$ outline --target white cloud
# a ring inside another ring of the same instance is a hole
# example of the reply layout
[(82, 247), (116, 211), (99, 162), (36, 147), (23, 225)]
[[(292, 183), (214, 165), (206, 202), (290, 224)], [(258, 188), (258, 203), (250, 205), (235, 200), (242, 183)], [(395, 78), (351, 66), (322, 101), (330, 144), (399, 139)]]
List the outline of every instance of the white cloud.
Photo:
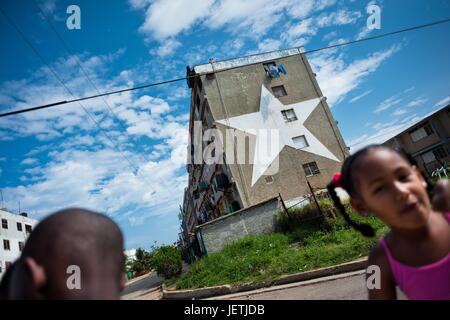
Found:
[(349, 103), (353, 103), (361, 99), (369, 94), (374, 90), (371, 89), (369, 90), (368, 90), (359, 95), (352, 98), (349, 102)]
[(422, 105), (428, 101), (428, 99), (424, 98), (417, 98), (407, 104), (408, 107), (413, 107), (417, 106)]
[(279, 40), (275, 39), (266, 39), (258, 43), (258, 48), (259, 52), (265, 52), (277, 50), (281, 48), (282, 44), (283, 43)]
[(291, 1), (290, 5), (288, 5), (287, 10), (288, 15), (292, 17), (301, 19), (306, 17), (315, 12), (322, 10), (335, 4), (337, 0), (298, 0), (296, 1)]
[(186, 30), (196, 23), (197, 19), (204, 18), (210, 14), (209, 9), (214, 0), (155, 0), (148, 8), (146, 12), (145, 21), (138, 30), (144, 33), (150, 35), (159, 40), (174, 36), (183, 31)]
[[(42, 174), (40, 181), (23, 186), (5, 188), (6, 202), (13, 203), (18, 199), (27, 210), (34, 211), (40, 217), (63, 207), (74, 206), (81, 206), (105, 212), (106, 211), (112, 216), (117, 215), (118, 211), (132, 205), (151, 208), (163, 202), (172, 202), (179, 203), (180, 198), (173, 194), (182, 194), (185, 182), (185, 176), (179, 176), (170, 160), (163, 160), (159, 162), (139, 162), (139, 158), (129, 155), (139, 168), (137, 176), (131, 173), (127, 163), (123, 161), (118, 153), (110, 149), (103, 149), (96, 152), (67, 150), (62, 152), (56, 152), (52, 154), (54, 161), (38, 169)], [(161, 213), (152, 211), (154, 216)]]
[(377, 131), (371, 134), (366, 133), (354, 139), (347, 140), (347, 145), (351, 148), (350, 152), (353, 153), (362, 148), (368, 145), (373, 144), (378, 144), (382, 143), (404, 131), (412, 126), (422, 119), (430, 115), (431, 113), (419, 116), (418, 114), (414, 114), (406, 117), (402, 119), (395, 119), (389, 122), (378, 123), (371, 127)]
[(27, 158), (22, 161), (21, 162), (22, 165), (30, 165), (34, 164), (38, 162), (38, 159), (34, 158)]
[[(253, 38), (257, 38), (263, 35), (282, 19), (287, 16), (292, 18), (301, 19), (335, 4), (337, 0), (281, 0), (276, 2), (269, 0), (157, 0), (152, 3), (142, 0), (129, 0), (130, 6), (134, 9), (145, 10), (145, 20), (138, 30), (160, 41), (175, 36), (182, 32), (187, 31), (197, 24), (213, 30), (222, 28), (234, 34), (244, 34)], [(341, 10), (327, 19), (324, 15), (320, 22), (328, 25), (352, 23), (355, 18), (352, 13)]]
[(161, 57), (166, 57), (172, 55), (181, 45), (182, 44), (178, 41), (173, 39), (168, 39), (163, 41), (161, 45), (157, 48), (150, 51), (151, 54), (156, 54)]
[(364, 26), (357, 35), (356, 38), (356, 40), (360, 40), (369, 36), (369, 34), (374, 30), (372, 29), (367, 28), (367, 26)]
[(341, 10), (327, 14), (323, 13), (315, 19), (315, 23), (319, 28), (329, 26), (336, 26), (355, 23), (361, 16), (361, 12), (357, 11), (352, 12), (345, 10)]
[(388, 98), (383, 101), (377, 106), (373, 112), (375, 113), (379, 113), (386, 110), (399, 103), (403, 100), (402, 98), (398, 98), (399, 95), (395, 95)]
[(433, 107), (433, 108), (437, 107), (438, 108), (450, 103), (450, 96), (447, 96), (447, 97), (437, 102)]
[(294, 39), (300, 37), (316, 35), (318, 28), (314, 25), (314, 21), (311, 17), (307, 19), (303, 20), (298, 24), (291, 25), (282, 36), (283, 37), (287, 39)]
[(323, 36), (323, 41), (328, 41), (332, 39), (337, 37), (338, 33), (337, 31), (333, 31), (328, 33)]
[(228, 31), (235, 34), (244, 32), (248, 35), (254, 37), (258, 37), (264, 34), (278, 22), (282, 17), (282, 13), (288, 1), (284, 0), (277, 2), (266, 0), (254, 0), (250, 1), (234, 0), (223, 0), (221, 1), (216, 1), (214, 5), (210, 8), (210, 16), (204, 22), (205, 26), (212, 29), (216, 29), (226, 27)]
[[(291, 46), (302, 46), (309, 42), (311, 36), (316, 35), (321, 28), (332, 26), (336, 26), (348, 24), (353, 24), (361, 17), (361, 13), (358, 11), (350, 11), (341, 9), (337, 11), (329, 13), (323, 13), (315, 18), (313, 16), (303, 20), (294, 22), (287, 23), (284, 29), (287, 30), (281, 34), (281, 39)], [(324, 38), (330, 39), (336, 36), (338, 32), (334, 31), (324, 36)], [(333, 40), (333, 43), (338, 43), (343, 41), (344, 39)], [(301, 40), (301, 44), (297, 43)]]
[[(186, 182), (185, 168), (187, 144), (187, 115), (175, 113), (177, 109), (165, 100), (147, 95), (138, 96), (138, 92), (126, 92), (106, 97), (107, 101), (129, 133), (125, 135), (117, 126), (118, 120), (111, 117), (101, 99), (90, 99), (83, 103), (120, 148), (120, 152), (113, 148), (110, 142), (90, 121), (78, 105), (67, 105), (0, 119), (0, 137), (34, 137), (47, 140), (46, 144), (29, 151), (22, 164), (35, 166), (24, 170), (18, 185), (7, 187), (8, 203), (17, 203), (17, 199), (31, 212), (35, 212), (37, 218), (64, 207), (77, 205), (107, 212), (117, 219), (130, 222), (134, 214), (138, 215), (137, 224), (153, 215), (174, 214), (181, 200)], [(49, 74), (40, 69), (25, 79), (3, 83), (0, 87), (0, 92), (15, 101), (14, 108), (36, 105), (66, 99), (65, 93)], [(81, 60), (88, 62), (87, 72), (95, 77), (95, 82), (104, 84), (105, 90), (116, 90), (127, 78), (131, 71), (121, 72), (115, 77), (109, 74), (106, 66), (110, 56), (85, 57)], [(79, 96), (86, 95), (93, 91), (69, 60), (59, 60), (52, 64), (67, 81), (68, 86)], [(122, 155), (126, 156), (138, 169), (136, 176)], [(45, 157), (46, 161), (36, 167), (38, 158)], [(53, 138), (64, 138), (62, 143)]]
[(406, 109), (400, 108), (398, 109), (391, 114), (394, 116), (399, 116), (407, 113), (408, 111)]
[(129, 3), (132, 8), (137, 10), (144, 9), (151, 3), (151, 0), (128, 0)]
[(327, 102), (331, 105), (338, 103), (350, 92), (359, 86), (368, 75), (376, 71), (383, 61), (384, 61), (400, 50), (400, 46), (395, 45), (386, 50), (375, 52), (364, 59), (356, 60), (349, 64), (345, 63), (342, 54), (338, 54), (333, 51), (312, 55), (310, 62), (317, 75), (316, 78), (324, 94), (327, 98)]

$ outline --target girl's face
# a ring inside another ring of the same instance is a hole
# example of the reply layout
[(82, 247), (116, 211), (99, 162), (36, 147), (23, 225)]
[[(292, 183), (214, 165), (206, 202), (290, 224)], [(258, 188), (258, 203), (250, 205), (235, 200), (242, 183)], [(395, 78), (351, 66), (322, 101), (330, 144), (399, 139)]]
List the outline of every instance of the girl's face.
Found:
[(415, 167), (410, 165), (401, 155), (391, 150), (383, 148), (377, 148), (370, 151), (355, 163), (354, 181), (357, 192), (357, 196), (351, 198), (351, 204), (358, 212), (371, 212), (392, 228), (405, 229), (413, 229), (422, 227), (426, 224), (431, 210), (430, 201), (426, 189), (426, 184), (420, 173)]

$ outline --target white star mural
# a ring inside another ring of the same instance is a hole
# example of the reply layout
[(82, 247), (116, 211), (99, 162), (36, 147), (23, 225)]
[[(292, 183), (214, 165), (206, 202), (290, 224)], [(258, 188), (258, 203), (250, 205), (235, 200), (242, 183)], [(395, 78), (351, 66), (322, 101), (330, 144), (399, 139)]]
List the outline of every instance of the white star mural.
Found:
[[(250, 113), (230, 118), (217, 121), (219, 123), (242, 131), (247, 133), (256, 135), (256, 141), (254, 153), (255, 157), (253, 162), (252, 187), (267, 170), (284, 147), (288, 146), (328, 158), (340, 162), (340, 160), (317, 139), (304, 125), (310, 115), (319, 105), (321, 98), (317, 98), (293, 104), (284, 105), (268, 91), (263, 84), (261, 90), (260, 108), (259, 112)], [(270, 130), (278, 130), (279, 141), (268, 140), (270, 136)], [(264, 161), (255, 161), (262, 150), (270, 149), (269, 155), (264, 151)], [(295, 112), (287, 111), (289, 118), (298, 120), (285, 121), (282, 111), (291, 109)]]

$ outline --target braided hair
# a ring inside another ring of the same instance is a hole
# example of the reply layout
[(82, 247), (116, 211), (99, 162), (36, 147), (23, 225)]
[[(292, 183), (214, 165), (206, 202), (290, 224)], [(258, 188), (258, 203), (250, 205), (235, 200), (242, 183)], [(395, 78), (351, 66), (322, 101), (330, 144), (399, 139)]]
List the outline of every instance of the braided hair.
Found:
[[(350, 217), (335, 190), (338, 187), (344, 188), (351, 197), (357, 194), (354, 181), (354, 176), (351, 170), (357, 159), (375, 149), (384, 148), (397, 152), (401, 156), (409, 163), (417, 167), (417, 163), (412, 156), (402, 149), (395, 149), (380, 145), (369, 145), (346, 158), (344, 162), (340, 173), (336, 173), (333, 177), (333, 180), (327, 185), (327, 189), (335, 206), (340, 212), (348, 224), (363, 235), (367, 237), (374, 237), (375, 233), (371, 225), (354, 222)], [(421, 173), (427, 184), (427, 192), (431, 199), (433, 186), (428, 179), (427, 176)]]

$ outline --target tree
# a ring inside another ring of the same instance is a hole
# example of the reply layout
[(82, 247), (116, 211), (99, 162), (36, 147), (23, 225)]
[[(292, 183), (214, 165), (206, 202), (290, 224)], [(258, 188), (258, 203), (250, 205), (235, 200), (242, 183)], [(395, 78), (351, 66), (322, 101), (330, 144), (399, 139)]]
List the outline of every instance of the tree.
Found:
[(159, 275), (165, 278), (170, 278), (180, 274), (182, 270), (182, 260), (181, 253), (176, 246), (162, 246), (158, 248), (155, 248), (152, 252), (151, 260), (151, 264)]

